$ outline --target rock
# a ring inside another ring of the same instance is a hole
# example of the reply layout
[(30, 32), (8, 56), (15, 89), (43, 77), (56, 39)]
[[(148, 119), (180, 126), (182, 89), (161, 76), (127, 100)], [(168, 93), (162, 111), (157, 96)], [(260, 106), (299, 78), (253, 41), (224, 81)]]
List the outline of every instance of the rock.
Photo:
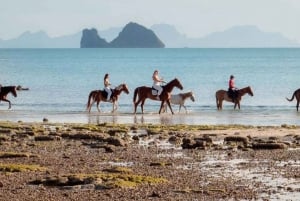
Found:
[(57, 140), (57, 141), (61, 140), (61, 137), (57, 136), (37, 136), (33, 139), (36, 141), (53, 141)]
[(253, 149), (283, 149), (287, 146), (285, 144), (281, 143), (253, 143), (252, 146)]
[(109, 43), (107, 43), (105, 39), (100, 38), (96, 29), (92, 28), (94, 29), (84, 29), (82, 33), (82, 37), (80, 43), (80, 47), (83, 48), (105, 48), (109, 47)]
[(130, 22), (123, 29), (119, 34), (119, 36), (110, 43), (111, 47), (120, 48), (162, 48), (165, 46), (155, 34), (152, 30), (146, 28), (136, 23)]
[(181, 145), (183, 149), (193, 149), (198, 148), (205, 149), (206, 145), (206, 141), (197, 139), (198, 140), (188, 138), (184, 138), (182, 141), (182, 145)]
[(161, 40), (157, 37), (153, 31), (142, 26), (136, 23), (130, 22), (123, 29), (119, 34), (117, 38), (115, 38), (112, 42), (108, 43), (105, 39), (100, 38), (96, 29), (84, 29), (82, 33), (82, 37), (80, 43), (80, 48), (164, 48), (165, 46)]
[(125, 141), (118, 137), (109, 137), (106, 141), (107, 143), (115, 146), (126, 146), (126, 145)]

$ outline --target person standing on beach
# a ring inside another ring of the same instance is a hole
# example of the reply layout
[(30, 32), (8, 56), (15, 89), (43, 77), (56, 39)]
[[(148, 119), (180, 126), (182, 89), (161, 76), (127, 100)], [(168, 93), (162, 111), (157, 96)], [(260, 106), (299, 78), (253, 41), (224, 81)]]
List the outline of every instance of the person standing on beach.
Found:
[(160, 85), (165, 82), (163, 80), (163, 79), (159, 77), (159, 73), (158, 70), (155, 70), (152, 77), (153, 81), (153, 86), (152, 86), (156, 91), (157, 89), (157, 95), (156, 99), (159, 100), (161, 99), (159, 97), (163, 90), (162, 86)]
[(107, 93), (108, 94), (107, 97), (107, 101), (110, 101), (110, 98), (112, 93), (111, 88), (110, 89), (111, 84), (109, 80), (109, 74), (105, 74), (104, 79), (104, 89)]
[(238, 90), (235, 86), (234, 77), (232, 74), (230, 77), (229, 83), (229, 87), (228, 92), (229, 90), (229, 95), (232, 99), (233, 102), (235, 102), (235, 100), (237, 97), (237, 92), (238, 94), (237, 90)]

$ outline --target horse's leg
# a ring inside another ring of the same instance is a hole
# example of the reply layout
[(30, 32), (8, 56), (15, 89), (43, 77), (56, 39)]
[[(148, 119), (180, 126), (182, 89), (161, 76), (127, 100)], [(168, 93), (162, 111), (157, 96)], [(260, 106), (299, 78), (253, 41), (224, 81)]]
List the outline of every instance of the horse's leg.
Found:
[(142, 114), (144, 114), (144, 104), (146, 99), (145, 99), (143, 100), (142, 101), (141, 106)]
[(182, 104), (180, 104), (179, 107), (179, 112), (177, 113), (180, 113)]
[(88, 110), (90, 113), (91, 109), (91, 108), (95, 101), (93, 100), (89, 106)]
[(1, 100), (9, 103), (9, 105), (8, 109), (11, 109), (11, 102), (10, 101), (6, 99), (3, 99)]
[(113, 106), (112, 113), (113, 113), (117, 110), (118, 106), (118, 102), (116, 101), (113, 102)]
[(97, 101), (97, 109), (99, 113), (101, 112), (99, 107), (100, 101)]
[(234, 111), (236, 108), (237, 105), (238, 107), (238, 101), (234, 101)]
[(111, 113), (114, 113), (115, 109), (115, 101), (113, 101), (112, 104), (112, 109)]
[(186, 112), (187, 115), (187, 109), (185, 105), (182, 105), (184, 108)]
[(299, 104), (300, 100), (297, 100), (297, 106), (296, 104), (297, 112), (299, 108)]
[(140, 103), (141, 101), (140, 97), (137, 102), (134, 103), (134, 114), (136, 114), (137, 107)]
[(172, 113), (173, 114), (175, 113), (173, 111), (169, 100), (167, 100), (167, 103)]
[[(161, 101), (161, 106), (160, 107), (159, 114), (160, 114), (165, 102), (166, 101)], [(172, 110), (171, 109), (171, 111), (172, 111)]]
[(223, 110), (222, 109), (223, 100), (219, 100), (219, 110)]

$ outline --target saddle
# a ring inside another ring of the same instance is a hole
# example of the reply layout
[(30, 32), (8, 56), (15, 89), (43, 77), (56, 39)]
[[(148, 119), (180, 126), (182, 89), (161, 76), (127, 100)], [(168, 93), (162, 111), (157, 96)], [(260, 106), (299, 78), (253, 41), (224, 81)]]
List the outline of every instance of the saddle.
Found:
[[(106, 100), (108, 95), (108, 94), (104, 88), (101, 92), (102, 98), (103, 96)], [(110, 98), (111, 100), (112, 98), (114, 93), (114, 89), (110, 89), (112, 93), (112, 94)]]
[[(151, 91), (153, 96), (157, 96), (158, 94), (158, 90), (156, 89), (152, 86), (152, 90)], [(164, 86), (160, 86), (163, 88), (164, 90)]]
[(152, 88), (152, 95), (157, 96), (158, 94), (158, 90), (153, 87)]
[(228, 89), (227, 93), (228, 97), (232, 99), (233, 103), (234, 101), (238, 96), (238, 92), (239, 94), (238, 90), (236, 90)]

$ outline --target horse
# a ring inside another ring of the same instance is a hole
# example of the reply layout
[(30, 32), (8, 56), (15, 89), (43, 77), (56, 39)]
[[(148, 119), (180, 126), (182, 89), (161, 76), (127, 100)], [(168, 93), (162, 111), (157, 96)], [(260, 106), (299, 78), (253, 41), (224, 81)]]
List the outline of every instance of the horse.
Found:
[[(175, 94), (176, 95), (171, 95), (170, 103), (172, 104), (179, 105), (179, 112), (180, 114), (181, 107), (185, 107), (184, 108), (187, 114), (187, 110), (185, 105), (184, 104), (187, 99), (190, 98), (190, 100), (194, 102), (195, 100), (194, 94), (191, 90), (190, 92)], [(167, 111), (167, 105), (165, 105), (164, 110), (165, 111)]]
[(99, 113), (100, 111), (99, 105), (101, 101), (104, 102), (113, 102), (112, 113), (116, 111), (118, 107), (117, 101), (118, 101), (119, 96), (123, 91), (127, 94), (129, 94), (129, 90), (127, 85), (124, 83), (122, 84), (121, 84), (114, 89), (112, 90), (111, 101), (108, 101), (106, 97), (107, 96), (107, 92), (104, 91), (106, 90), (94, 90), (89, 93), (88, 101), (86, 107), (86, 111), (87, 109), (89, 113), (91, 110), (92, 105), (96, 102), (97, 104), (97, 108)]
[(216, 96), (216, 100), (217, 108), (218, 110), (222, 110), (222, 106), (223, 100), (234, 103), (234, 108), (235, 110), (237, 105), (240, 110), (240, 103), (242, 96), (243, 96), (247, 93), (248, 95), (253, 96), (253, 94), (252, 90), (250, 86), (243, 88), (238, 90), (237, 93), (237, 97), (233, 102), (232, 98), (228, 97), (227, 91), (225, 90), (218, 90), (215, 95)]
[[(160, 114), (164, 104), (167, 103), (172, 113), (173, 114), (174, 114), (170, 104), (171, 93), (174, 87), (176, 87), (180, 89), (181, 91), (183, 88), (183, 87), (180, 82), (176, 77), (175, 79), (174, 79), (165, 85), (163, 86), (163, 90), (160, 96), (159, 95), (160, 100), (156, 99), (156, 95), (153, 95), (152, 93), (152, 89), (151, 87), (143, 86), (137, 87), (134, 91), (133, 101), (134, 107), (134, 114), (136, 114), (137, 107), (141, 102), (141, 106), (142, 114), (144, 113), (143, 107), (146, 99), (148, 98), (152, 100), (161, 101), (161, 105), (160, 107), (159, 114)], [(136, 102), (137, 97), (138, 95), (138, 99)]]
[(15, 97), (17, 97), (17, 90), (21, 90), (22, 89), (18, 86), (19, 87), (15, 86), (3, 86), (5, 87), (1, 87), (0, 96), (0, 101), (4, 101), (9, 103), (9, 107), (7, 108), (10, 109), (11, 107), (11, 102), (6, 98), (9, 93), (10, 93)]
[(296, 106), (297, 112), (299, 108), (300, 96), (300, 88), (296, 90), (293, 94), (293, 95), (291, 99), (286, 98), (287, 100), (291, 102), (292, 101), (293, 101), (295, 97), (297, 102)]

